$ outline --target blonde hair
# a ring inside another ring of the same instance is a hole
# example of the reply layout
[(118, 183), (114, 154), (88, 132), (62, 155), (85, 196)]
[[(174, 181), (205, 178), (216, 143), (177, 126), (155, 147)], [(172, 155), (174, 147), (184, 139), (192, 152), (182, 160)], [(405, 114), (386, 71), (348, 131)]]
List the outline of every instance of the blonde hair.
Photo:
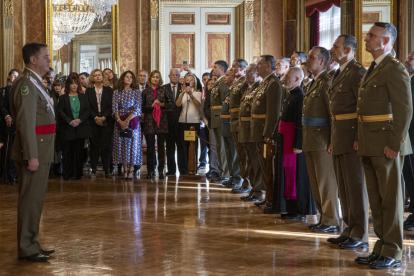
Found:
[(108, 79), (105, 76), (102, 71), (103, 70), (97, 69), (93, 69), (88, 78), (87, 88), (93, 88), (95, 83), (94, 78), (94, 74), (97, 72), (101, 72), (101, 74), (103, 78), (103, 86), (110, 86)]
[(194, 90), (195, 92), (199, 92), (197, 88), (197, 80), (195, 76), (193, 74), (187, 73), (184, 77), (184, 83), (186, 82), (186, 78), (188, 77), (192, 77), (194, 81)]

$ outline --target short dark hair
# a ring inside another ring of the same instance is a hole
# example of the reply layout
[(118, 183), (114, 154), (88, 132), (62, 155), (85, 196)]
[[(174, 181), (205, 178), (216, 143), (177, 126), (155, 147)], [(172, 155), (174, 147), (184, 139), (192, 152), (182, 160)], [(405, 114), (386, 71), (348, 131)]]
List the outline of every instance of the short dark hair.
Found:
[(323, 57), (325, 59), (324, 66), (326, 66), (327, 65), (331, 58), (330, 52), (325, 48), (320, 46), (315, 46), (311, 49), (319, 49), (320, 51), (319, 56), (318, 54), (318, 58), (320, 61)]
[(33, 56), (38, 57), (42, 48), (47, 48), (47, 44), (41, 43), (28, 43), (24, 45), (22, 49), (23, 58), (24, 62), (26, 65), (30, 63), (30, 58)]
[(151, 83), (151, 79), (155, 74), (159, 74), (160, 78), (159, 79), (159, 84), (157, 84), (161, 87), (163, 84), (163, 80), (161, 74), (161, 72), (157, 70), (153, 70), (149, 75), (147, 83), (150, 87)]
[(49, 71), (45, 74), (50, 75), (52, 72), (55, 73), (54, 69), (50, 67), (49, 66)]
[(89, 77), (89, 73), (85, 72), (83, 72), (79, 74), (79, 78), (82, 74), (83, 75), (87, 78)]
[(298, 51), (294, 51), (293, 55), (294, 54), (298, 54), (298, 58), (302, 63), (306, 62), (307, 58), (308, 58), (306, 54), (303, 52)]
[(248, 65), (248, 62), (246, 60), (242, 59), (235, 59), (234, 62), (235, 60), (238, 64), (238, 66), (244, 69), (246, 69)]
[(265, 59), (265, 61), (270, 63), (271, 65), (271, 69), (272, 71), (276, 70), (277, 66), (276, 60), (274, 56), (270, 55), (261, 55), (260, 57)]
[(354, 53), (356, 52), (358, 48), (358, 44), (356, 38), (354, 36), (347, 34), (343, 34), (338, 37), (343, 37), (344, 39), (343, 43), (343, 47), (346, 48), (350, 47), (353, 54)]
[(374, 25), (378, 27), (384, 28), (385, 29), (384, 32), (388, 34), (390, 37), (391, 46), (393, 46), (397, 37), (397, 30), (393, 24), (392, 23), (384, 22), (375, 22)]
[(136, 78), (135, 74), (132, 71), (128, 70), (123, 73), (122, 74), (119, 79), (117, 83), (117, 89), (122, 90), (125, 88), (124, 80), (126, 76), (128, 73), (131, 74), (132, 78), (131, 88), (134, 89), (139, 89), (139, 86), (137, 85)]
[(219, 60), (217, 61), (213, 64), (217, 64), (220, 68), (223, 68), (225, 73), (226, 73), (228, 69), (228, 65), (226, 61), (222, 60)]
[(70, 92), (70, 85), (74, 83), (76, 83), (78, 85), (77, 90), (78, 95), (80, 92), (80, 84), (79, 80), (76, 76), (70, 75), (67, 79), (65, 83), (65, 94), (69, 94)]
[(203, 72), (202, 78), (205, 78), (203, 77), (208, 76), (210, 79), (210, 73), (206, 72), (204, 74)]
[(18, 70), (16, 69), (11, 69), (9, 73), (8, 72), (8, 76), (11, 76), (14, 72), (18, 72), (16, 73), (20, 74)]

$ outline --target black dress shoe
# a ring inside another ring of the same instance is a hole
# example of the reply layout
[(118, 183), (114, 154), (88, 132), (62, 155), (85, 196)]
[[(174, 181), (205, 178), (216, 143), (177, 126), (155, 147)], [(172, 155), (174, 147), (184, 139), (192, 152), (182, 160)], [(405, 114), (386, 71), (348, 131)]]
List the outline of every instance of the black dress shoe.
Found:
[(281, 218), (285, 220), (300, 220), (306, 218), (306, 216), (301, 215), (292, 213), (288, 213), (286, 214), (281, 214)]
[(204, 165), (199, 165), (197, 168), (197, 170), (202, 170), (206, 169), (206, 166)]
[(54, 251), (56, 250), (51, 249), (53, 250), (46, 250), (40, 249), (39, 252), (40, 254), (49, 256), (50, 255), (56, 252)]
[(410, 214), (404, 222), (404, 227), (405, 227), (409, 225), (414, 224), (414, 214)]
[(348, 240), (339, 244), (339, 248), (342, 249), (355, 249), (363, 247), (367, 247), (368, 246), (368, 242), (362, 242), (362, 241), (350, 238)]
[(152, 178), (154, 173), (152, 172), (148, 172), (146, 178), (148, 179)]
[(163, 172), (159, 172), (159, 179), (164, 179), (164, 173)]
[(232, 193), (235, 194), (247, 194), (252, 190), (247, 188), (241, 187), (239, 188), (232, 189)]
[(252, 195), (253, 196), (250, 196), (244, 199), (245, 202), (257, 202), (263, 200), (260, 198), (256, 197)]
[(340, 237), (334, 238), (332, 237), (327, 239), (327, 243), (328, 242), (332, 244), (339, 244), (344, 242), (348, 240), (348, 237), (342, 236), (338, 236)]
[(221, 186), (226, 186), (231, 184), (232, 182), (230, 179), (225, 181), (224, 180), (221, 184), (223, 185)]
[(388, 269), (396, 267), (401, 267), (402, 265), (402, 264), (401, 260), (396, 260), (392, 258), (381, 256), (378, 259), (370, 263), (370, 268), (373, 269)]
[(20, 260), (25, 260), (33, 262), (46, 262), (51, 259), (50, 258), (49, 256), (41, 254), (42, 253), (38, 253), (25, 257), (19, 257)]
[(404, 225), (404, 230), (411, 231), (413, 231), (414, 229), (414, 223), (412, 223), (410, 224)]
[(232, 181), (224, 187), (228, 188), (232, 188), (233, 189), (241, 187), (242, 184), (236, 183), (233, 181)]
[(320, 225), (313, 228), (312, 227), (312, 232), (321, 233), (326, 233), (339, 231), (339, 226), (331, 226), (320, 224)]
[(167, 172), (166, 175), (175, 175), (177, 173), (173, 172)]
[(373, 262), (374, 261), (376, 261), (379, 257), (380, 259), (380, 255), (377, 254), (373, 252), (368, 256), (366, 257), (359, 257), (355, 259), (355, 263), (356, 262), (360, 264), (365, 264), (367, 265)]
[(247, 195), (240, 197), (241, 200), (245, 200), (245, 199), (250, 197), (249, 193), (248, 195)]
[(254, 205), (259, 207), (265, 204), (266, 204), (266, 200), (259, 199), (261, 200), (256, 202), (255, 201)]
[(308, 225), (308, 228), (312, 230), (314, 227), (317, 227), (322, 224), (319, 222), (315, 224), (312, 224)]
[(220, 176), (218, 172), (214, 171), (209, 171), (206, 175), (207, 178), (218, 178)]
[(217, 177), (219, 178), (215, 178), (210, 181), (210, 182), (215, 183), (221, 183), (228, 180), (228, 178), (222, 177)]

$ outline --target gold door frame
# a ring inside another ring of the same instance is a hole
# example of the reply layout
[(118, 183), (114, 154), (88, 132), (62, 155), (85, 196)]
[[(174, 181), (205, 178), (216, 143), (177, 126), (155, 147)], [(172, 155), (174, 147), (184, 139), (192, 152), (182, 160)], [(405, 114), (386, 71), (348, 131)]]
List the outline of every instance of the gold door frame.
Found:
[[(113, 19), (112, 26), (112, 69), (115, 73), (115, 71), (120, 72), (120, 53), (119, 48), (120, 50), (119, 43), (119, 5), (112, 5), (112, 21)], [(53, 39), (52, 16), (52, 0), (45, 0), (46, 14), (46, 44), (48, 45), (51, 61), (53, 64)], [(117, 66), (117, 70), (115, 70), (115, 63)]]

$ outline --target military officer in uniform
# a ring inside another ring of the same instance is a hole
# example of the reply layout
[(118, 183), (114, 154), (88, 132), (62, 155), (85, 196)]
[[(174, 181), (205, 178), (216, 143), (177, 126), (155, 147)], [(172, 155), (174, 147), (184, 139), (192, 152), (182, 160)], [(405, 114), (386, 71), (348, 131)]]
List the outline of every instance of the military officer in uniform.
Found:
[(375, 22), (365, 37), (365, 48), (372, 56), (374, 60), (360, 82), (357, 108), (358, 122), (358, 153), (362, 158), (362, 163), (364, 167), (370, 206), (373, 218), (374, 231), (378, 238), (371, 254), (367, 257), (360, 257), (355, 259), (356, 263), (369, 264), (370, 268), (385, 269), (401, 266), (403, 243), (403, 213), (404, 215), (401, 178), (404, 156), (412, 153), (411, 145), (408, 131), (413, 112), (410, 79), (409, 75), (403, 64), (392, 56), (391, 51), (397, 36), (397, 30), (392, 23)]
[(358, 91), (359, 83), (366, 70), (362, 65), (355, 60), (354, 55), (357, 49), (357, 41), (355, 37), (351, 35), (340, 35), (335, 41), (330, 51), (333, 60), (338, 61), (340, 68), (336, 72), (329, 90), (331, 125), (331, 144), (328, 150), (333, 156), (334, 166), (341, 204), (343, 220), (347, 226), (337, 238), (329, 238), (328, 242), (339, 245), (340, 249), (353, 249), (365, 246), (368, 246), (368, 199), (363, 169), (361, 159), (357, 154), (354, 144), (357, 139), (357, 124), (356, 107), (358, 96)]
[(50, 165), (53, 161), (54, 155), (55, 123), (55, 116), (52, 102), (42, 82), (42, 76), (48, 72), (50, 60), (47, 45), (38, 43), (25, 44), (22, 50), (26, 67), (21, 77), (14, 82), (10, 94), (10, 104), (11, 116), (16, 126), (16, 134), (12, 152), (12, 158), (16, 164), (20, 186), (18, 205), (18, 253), (19, 259), (25, 259), (29, 261), (44, 262), (50, 259), (49, 255), (55, 250), (43, 250), (37, 240), (41, 216), (48, 180)]
[(212, 182), (217, 183), (221, 183), (228, 180), (230, 176), (227, 162), (226, 157), (225, 149), (223, 146), (223, 138), (221, 134), (221, 122), (220, 115), (223, 101), (227, 95), (229, 87), (225, 84), (224, 79), (225, 74), (228, 69), (228, 63), (222, 60), (220, 60), (215, 62), (212, 72), (212, 76), (216, 76), (218, 78), (213, 87), (211, 91), (210, 97), (211, 119), (211, 124), (210, 129), (213, 129), (214, 135), (216, 139), (217, 153), (219, 161), (220, 169), (220, 176), (212, 179)]
[(269, 206), (271, 204), (273, 193), (273, 183), (266, 188), (266, 179), (267, 167), (265, 159), (263, 155), (264, 149), (264, 144), (269, 142), (273, 139), (280, 113), (283, 90), (281, 83), (274, 73), (276, 66), (276, 59), (270, 55), (262, 55), (259, 60), (257, 67), (258, 74), (263, 80), (257, 88), (253, 91), (254, 95), (252, 102), (250, 128), (250, 141), (255, 142), (258, 151), (260, 168), (261, 168), (260, 173), (261, 181), (253, 187), (253, 192), (244, 201), (260, 201), (260, 204), (268, 203)]
[(251, 111), (252, 101), (254, 97), (254, 92), (262, 80), (257, 73), (256, 64), (250, 64), (246, 70), (246, 81), (243, 87), (244, 93), (241, 99), (239, 115), (239, 123), (238, 140), (246, 156), (246, 172), (248, 176), (248, 181), (244, 181), (241, 187), (231, 190), (235, 194), (247, 194), (251, 192), (252, 186), (261, 185), (262, 178), (256, 145), (254, 142), (250, 142), (250, 131)]
[(309, 53), (307, 63), (307, 70), (315, 76), (314, 79), (305, 93), (303, 104), (303, 151), (305, 152), (307, 168), (313, 196), (317, 209), (321, 215), (319, 223), (309, 226), (312, 231), (321, 233), (334, 232), (339, 230), (339, 216), (337, 200), (338, 196), (337, 186), (333, 164), (332, 157), (327, 150), (330, 143), (330, 128), (329, 107), (328, 90), (331, 83), (331, 78), (326, 71), (326, 67), (330, 59), (330, 54), (328, 50), (322, 47), (314, 47)]
[[(242, 182), (250, 182), (248, 175), (246, 155), (241, 144), (238, 140), (239, 124), (239, 118), (240, 102), (244, 92), (245, 92), (248, 85), (245, 81), (245, 71), (248, 65), (247, 61), (243, 59), (237, 59), (233, 61), (231, 71), (232, 69), (235, 80), (229, 91), (230, 95), (229, 101), (230, 115), (230, 129), (234, 141), (234, 145), (236, 149), (239, 162), (240, 172), (242, 178)], [(227, 187), (236, 188), (240, 188), (242, 183), (227, 183)], [(246, 184), (249, 186), (251, 184)]]

